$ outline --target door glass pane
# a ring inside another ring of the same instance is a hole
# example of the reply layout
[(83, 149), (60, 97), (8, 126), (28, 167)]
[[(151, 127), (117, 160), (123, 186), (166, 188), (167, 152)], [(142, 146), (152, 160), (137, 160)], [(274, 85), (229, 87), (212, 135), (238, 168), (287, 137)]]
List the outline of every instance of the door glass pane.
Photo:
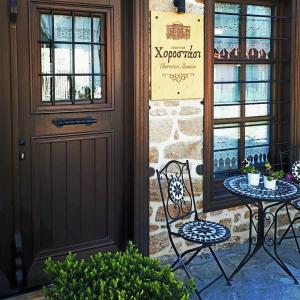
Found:
[(55, 41), (65, 41), (72, 42), (72, 17), (70, 16), (58, 15), (54, 15), (54, 37)]
[(101, 19), (96, 17), (94, 17), (93, 20), (93, 42), (96, 43), (100, 43), (101, 41)]
[(232, 169), (238, 169), (238, 151), (240, 135), (240, 130), (237, 124), (231, 124), (229, 125), (224, 125), (214, 129), (214, 172), (219, 172)]
[(80, 73), (92, 73), (92, 68), (91, 49), (91, 45), (75, 45), (75, 73), (79, 74)]
[[(258, 17), (248, 16), (246, 24), (246, 36), (253, 38), (257, 37), (262, 38), (271, 38), (271, 31), (272, 23), (271, 18), (267, 17), (266, 18), (262, 17)], [(271, 39), (247, 39), (246, 44), (246, 55), (251, 58), (268, 59), (270, 54), (271, 48)], [(267, 16), (271, 16), (271, 8), (269, 7), (249, 5), (247, 7), (247, 14), (263, 15)]]
[(58, 101), (69, 101), (71, 98), (71, 92), (72, 80), (72, 76), (55, 76), (55, 100)]
[(270, 134), (270, 124), (255, 124), (247, 123), (245, 130), (245, 157), (250, 161), (258, 165), (263, 165), (267, 158), (269, 152)]
[(41, 40), (46, 42), (52, 40), (52, 16), (49, 14), (41, 14), (40, 17), (40, 28)]
[(45, 102), (50, 102), (51, 100), (52, 82), (52, 76), (43, 76), (41, 77), (42, 85), (42, 101)]
[[(262, 82), (258, 83), (246, 83), (246, 103), (249, 102), (253, 103), (258, 102), (270, 102), (270, 82)], [(246, 65), (246, 81), (271, 81), (271, 69), (270, 65), (254, 64), (252, 65)], [(264, 116), (270, 114), (270, 104), (259, 104), (253, 105), (246, 105), (246, 117), (257, 116)]]
[(91, 18), (89, 17), (80, 17), (76, 16), (75, 19), (75, 42), (91, 42)]
[(75, 99), (78, 100), (91, 99), (92, 83), (92, 77), (90, 76), (75, 76)]
[(100, 45), (96, 45), (95, 47), (94, 45), (94, 73), (99, 74), (103, 72), (102, 68), (101, 59), (101, 47)]
[(51, 45), (49, 44), (41, 44), (41, 73), (45, 74), (49, 74), (53, 72), (52, 67), (53, 67), (52, 64)]
[(55, 44), (55, 73), (58, 74), (67, 74), (72, 73), (72, 45), (70, 44)]
[[(230, 103), (238, 104), (240, 101), (240, 83), (215, 83), (214, 86), (214, 104), (232, 104)], [(214, 64), (214, 82), (236, 82), (240, 80), (241, 66), (239, 65), (228, 65)], [(228, 105), (224, 106), (214, 106), (214, 119), (223, 118), (231, 118), (240, 116), (240, 105)]]
[(96, 99), (101, 99), (103, 97), (102, 92), (103, 94), (102, 88), (104, 79), (102, 78), (104, 77), (98, 76), (94, 76), (94, 84), (93, 91), (95, 100)]

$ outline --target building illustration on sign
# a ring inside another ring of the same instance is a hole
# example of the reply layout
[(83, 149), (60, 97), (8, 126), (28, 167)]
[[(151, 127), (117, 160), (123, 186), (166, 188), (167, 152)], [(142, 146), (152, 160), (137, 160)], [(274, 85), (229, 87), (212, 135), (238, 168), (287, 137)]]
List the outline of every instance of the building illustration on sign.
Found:
[(186, 40), (190, 39), (190, 30), (191, 30), (190, 26), (185, 26), (181, 23), (180, 22), (176, 22), (174, 23), (166, 26), (166, 35), (167, 39), (171, 39), (176, 40), (184, 39)]

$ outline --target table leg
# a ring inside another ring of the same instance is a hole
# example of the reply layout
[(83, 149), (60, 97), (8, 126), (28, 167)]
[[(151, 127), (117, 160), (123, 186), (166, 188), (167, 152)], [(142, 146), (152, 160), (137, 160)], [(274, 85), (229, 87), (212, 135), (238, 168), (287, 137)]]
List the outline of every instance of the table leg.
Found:
[(249, 217), (250, 219), (249, 223), (250, 223), (249, 229), (249, 233), (248, 250), (246, 254), (242, 260), (231, 275), (230, 274), (229, 280), (232, 280), (233, 276), (235, 276), (245, 265), (254, 255), (259, 249), (260, 247), (257, 242), (253, 251), (251, 251), (252, 247), (252, 227), (254, 223), (253, 222), (253, 212), (251, 208), (248, 204), (245, 204), (247, 207), (249, 211), (250, 215)]

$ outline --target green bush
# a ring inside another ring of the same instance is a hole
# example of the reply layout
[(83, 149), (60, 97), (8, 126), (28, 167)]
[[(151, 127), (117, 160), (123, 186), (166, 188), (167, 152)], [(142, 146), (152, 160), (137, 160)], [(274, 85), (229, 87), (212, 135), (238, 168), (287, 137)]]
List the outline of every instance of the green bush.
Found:
[(48, 258), (45, 264), (45, 271), (52, 285), (49, 287), (44, 287), (44, 293), (47, 299), (113, 299), (111, 300), (133, 299), (161, 300), (168, 299), (173, 300), (177, 299), (186, 300), (193, 288), (194, 284), (191, 280), (186, 288), (183, 282), (177, 280), (169, 267), (161, 266), (159, 261), (141, 255), (131, 242), (125, 252), (108, 253), (99, 253), (93, 256), (88, 261), (82, 260), (77, 260), (75, 254), (70, 253), (65, 260), (61, 262)]

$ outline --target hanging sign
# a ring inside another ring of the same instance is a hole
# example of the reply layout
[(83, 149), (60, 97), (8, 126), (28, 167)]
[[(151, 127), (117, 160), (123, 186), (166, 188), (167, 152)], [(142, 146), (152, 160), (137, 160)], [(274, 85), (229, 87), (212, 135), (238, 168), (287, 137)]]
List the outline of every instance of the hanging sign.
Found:
[(204, 15), (183, 14), (160, 12), (151, 11), (151, 100), (160, 100), (197, 99), (204, 98)]

